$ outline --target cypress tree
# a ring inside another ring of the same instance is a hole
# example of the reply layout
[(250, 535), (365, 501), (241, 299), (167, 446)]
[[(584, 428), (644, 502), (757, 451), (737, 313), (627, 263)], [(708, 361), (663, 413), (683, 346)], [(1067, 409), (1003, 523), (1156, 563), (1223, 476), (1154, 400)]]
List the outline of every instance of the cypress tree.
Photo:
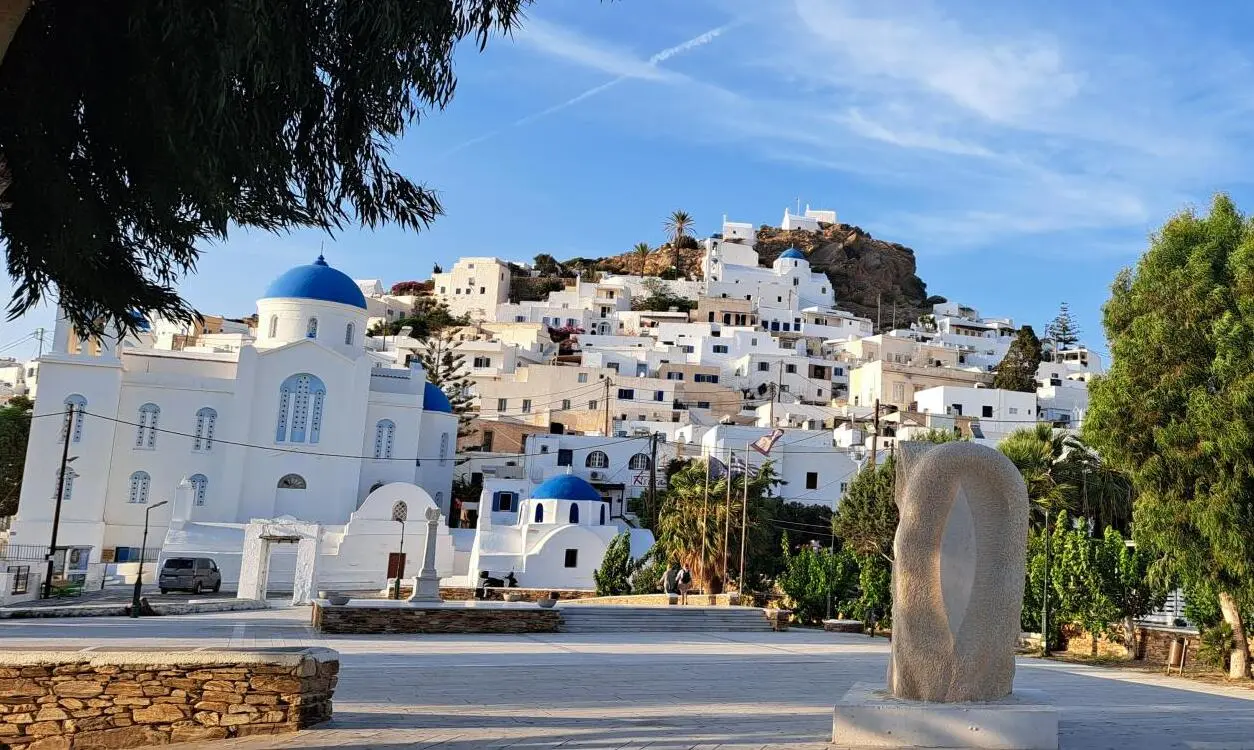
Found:
[(1025, 325), (1019, 331), (997, 369), (994, 380), (994, 388), (1024, 392), (1035, 392), (1037, 387), (1036, 375), (1042, 355), (1041, 343), (1030, 326)]

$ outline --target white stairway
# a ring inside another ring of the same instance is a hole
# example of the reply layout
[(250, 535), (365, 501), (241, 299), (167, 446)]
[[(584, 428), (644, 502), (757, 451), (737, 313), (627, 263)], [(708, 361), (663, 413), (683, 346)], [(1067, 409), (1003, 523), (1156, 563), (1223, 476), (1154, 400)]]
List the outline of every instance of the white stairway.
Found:
[(563, 632), (644, 632), (648, 631), (693, 632), (770, 631), (771, 626), (762, 609), (750, 607), (674, 606), (633, 607), (629, 606), (559, 605)]

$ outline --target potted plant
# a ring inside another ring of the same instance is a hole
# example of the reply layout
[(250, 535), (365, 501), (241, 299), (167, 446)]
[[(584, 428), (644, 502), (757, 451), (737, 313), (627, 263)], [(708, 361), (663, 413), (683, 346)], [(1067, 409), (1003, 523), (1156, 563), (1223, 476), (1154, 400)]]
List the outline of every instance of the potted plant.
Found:
[(558, 591), (549, 591), (546, 597), (537, 600), (538, 605), (543, 608), (553, 608), (560, 597)]

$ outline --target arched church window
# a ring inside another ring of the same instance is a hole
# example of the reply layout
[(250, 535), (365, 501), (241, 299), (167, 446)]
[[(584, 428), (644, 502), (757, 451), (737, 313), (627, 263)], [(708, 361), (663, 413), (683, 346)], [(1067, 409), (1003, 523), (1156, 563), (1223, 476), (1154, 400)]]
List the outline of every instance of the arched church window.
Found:
[(573, 502), (570, 507), (569, 514), (569, 523), (574, 524), (579, 524), (579, 506)]
[(277, 485), (277, 489), (291, 489), (302, 490), (307, 489), (305, 478), (297, 474), (287, 474), (279, 479)]
[(608, 468), (609, 464), (607, 453), (597, 450), (589, 453), (585, 461), (586, 468), (601, 469)]
[(606, 525), (606, 508), (603, 503), (600, 508), (599, 519), (599, 525)]
[(318, 321), (316, 317), (312, 317), (308, 319), (306, 337), (312, 339), (317, 338), (318, 330)]
[(382, 419), (377, 422), (373, 457), (377, 459), (390, 459), (393, 455), (393, 450), (395, 427), (395, 423), (389, 419)]
[(544, 517), (543, 504), (538, 502), (537, 502), (535, 507), (534, 520), (535, 523), (544, 523)]
[(156, 434), (160, 412), (160, 408), (156, 404), (147, 403), (139, 408), (138, 415), (135, 448), (150, 449), (155, 449)]
[(188, 479), (192, 486), (193, 492), (193, 505), (197, 507), (205, 507), (208, 482), (207, 477), (203, 474), (195, 474)]
[(193, 445), (193, 451), (208, 451), (212, 450), (216, 425), (217, 411), (210, 407), (203, 407), (196, 412), (196, 424)]
[[(64, 484), (61, 488), (62, 501), (66, 501), (71, 499), (72, 495), (74, 480), (78, 475), (76, 471), (69, 467), (69, 472), (66, 476)], [(55, 501), (61, 474), (60, 468), (54, 474), (53, 492), (52, 496)]]
[(638, 453), (633, 455), (629, 462), (629, 469), (634, 470), (646, 470), (650, 468), (650, 456), (643, 453)]
[(69, 418), (70, 407), (73, 407), (74, 413), (71, 439), (72, 443), (80, 443), (82, 435), (84, 415), (87, 405), (85, 397), (80, 394), (72, 394), (64, 400), (66, 416), (62, 430), (61, 439), (64, 440), (65, 430), (70, 429)]
[(354, 324), (350, 322), (346, 324), (344, 341), (345, 345), (352, 345), (354, 338)]
[(442, 491), (437, 491), (434, 497), (434, 501), (438, 509), (443, 507), (444, 495)]
[(448, 433), (443, 433), (441, 436), (439, 453), (439, 457), (441, 462), (441, 466), (445, 465), (448, 455), (450, 438)]
[(130, 477), (130, 487), (128, 499), (128, 503), (145, 504), (148, 502), (148, 497), (150, 485), (150, 475), (144, 471), (135, 471)]
[(319, 442), (321, 422), (326, 394), (326, 389), (322, 381), (315, 376), (307, 373), (300, 373), (289, 377), (281, 384), (276, 429), (276, 442), (309, 443), (313, 444)]
[(269, 319), (268, 330), (268, 338), (275, 338), (277, 334), (278, 316), (273, 314)]

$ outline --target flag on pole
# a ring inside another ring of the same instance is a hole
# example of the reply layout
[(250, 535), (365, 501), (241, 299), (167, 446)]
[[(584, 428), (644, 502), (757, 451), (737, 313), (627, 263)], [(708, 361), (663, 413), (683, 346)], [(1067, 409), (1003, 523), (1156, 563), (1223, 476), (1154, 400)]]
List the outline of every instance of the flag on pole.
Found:
[(728, 474), (728, 466), (714, 456), (708, 457), (708, 475), (711, 480), (716, 481), (720, 479)]
[(761, 437), (757, 440), (751, 443), (751, 447), (762, 455), (767, 456), (776, 444), (785, 434), (783, 429), (777, 428), (770, 433)]
[(755, 477), (757, 472), (755, 468), (748, 465), (743, 457), (738, 454), (733, 454), (730, 464), (730, 470), (733, 475), (738, 474), (748, 474)]

